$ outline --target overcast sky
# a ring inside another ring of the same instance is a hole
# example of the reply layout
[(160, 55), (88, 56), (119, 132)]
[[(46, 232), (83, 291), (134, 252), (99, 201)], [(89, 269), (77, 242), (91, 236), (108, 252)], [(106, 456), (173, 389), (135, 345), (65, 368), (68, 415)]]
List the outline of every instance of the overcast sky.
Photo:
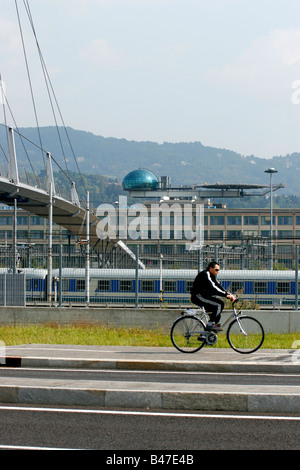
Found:
[[(128, 140), (163, 142), (185, 142), (200, 141), (203, 145), (229, 149), (244, 154), (267, 158), (300, 151), (300, 0), (28, 0), (40, 46), (66, 125), (107, 137), (124, 138)], [(0, 0), (0, 70), (5, 87), (7, 98), (19, 127), (36, 126), (32, 106), (15, 4), (13, 0)], [(17, 0), (40, 125), (54, 125), (50, 104), (47, 100), (41, 67), (23, 1)]]

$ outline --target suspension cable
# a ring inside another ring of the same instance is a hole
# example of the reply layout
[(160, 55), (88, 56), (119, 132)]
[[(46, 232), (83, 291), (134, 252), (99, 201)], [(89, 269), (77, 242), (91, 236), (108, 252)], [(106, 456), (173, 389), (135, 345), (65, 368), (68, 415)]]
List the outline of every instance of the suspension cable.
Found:
[[(32, 171), (38, 185), (40, 185), (40, 182), (38, 176), (35, 171), (33, 166), (26, 148), (23, 141), (21, 137), (20, 138), (20, 140), (23, 147), (23, 149), (27, 158)], [(6, 104), (10, 113), (12, 119), (14, 123), (16, 130), (18, 131), (18, 127), (16, 123), (15, 119), (10, 106), (7, 99), (7, 98), (3, 91), (3, 97)], [(8, 136), (8, 126), (5, 124), (1, 124), (3, 123), (0, 124), (6, 128), (6, 133), (7, 135)], [(7, 161), (8, 161), (8, 159), (4, 151), (5, 150), (2, 150), (4, 154)], [(18, 132), (16, 132), (19, 134), (20, 137), (22, 135)], [(8, 137), (7, 138), (7, 142), (8, 141)]]
[[(37, 127), (39, 138), (40, 144), (40, 148), (42, 148), (42, 142), (39, 125), (37, 113), (34, 96), (33, 91), (32, 83), (30, 74), (25, 45), (22, 28), (20, 18), (17, 0), (15, 0), (15, 4), (17, 15), (20, 33), (22, 44), (24, 56), (27, 72), (29, 84), (31, 95), (34, 111)], [(44, 154), (42, 152), (42, 156), (45, 164)]]
[(29, 0), (23, 0), (23, 1), (29, 20), (37, 46), (45, 81), (48, 94), (52, 110), (61, 147), (67, 170), (68, 170), (67, 161), (63, 147), (62, 141), (56, 117), (52, 99), (50, 92), (50, 88), (56, 105), (56, 106), (63, 125), (64, 130), (72, 153), (78, 172), (81, 178), (82, 183), (86, 192), (86, 185), (80, 170), (76, 156), (68, 133), (66, 127), (59, 104), (48, 72), (41, 50), (37, 36), (29, 4)]
[[(33, 145), (38, 148), (42, 151), (43, 155), (48, 153), (47, 151), (35, 143), (25, 136), (20, 133), (18, 129), (15, 129), (15, 132), (21, 137), (26, 140)], [(71, 183), (75, 183), (73, 181), (68, 174), (61, 166), (52, 155), (51, 153), (50, 155), (52, 160), (63, 173)]]

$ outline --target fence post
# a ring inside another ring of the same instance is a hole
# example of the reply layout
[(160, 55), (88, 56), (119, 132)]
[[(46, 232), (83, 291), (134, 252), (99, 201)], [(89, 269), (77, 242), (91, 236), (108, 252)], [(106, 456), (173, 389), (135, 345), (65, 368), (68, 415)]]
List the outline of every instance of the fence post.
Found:
[(53, 219), (53, 203), (52, 194), (53, 196), (52, 189), (52, 182), (50, 182), (49, 195), (49, 229), (48, 250), (48, 277), (47, 282), (48, 280), (47, 291), (47, 301), (51, 306), (52, 298), (52, 241)]
[(297, 312), (298, 308), (298, 278), (299, 254), (299, 247), (300, 246), (296, 245), (296, 251), (295, 276), (295, 309)]
[(7, 292), (7, 273), (4, 273), (3, 284), (3, 293), (4, 307), (6, 306)]
[(59, 300), (59, 307), (62, 307), (62, 245), (60, 245), (59, 258), (59, 294), (58, 292)]
[(14, 199), (14, 207), (13, 226), (13, 274), (16, 274), (17, 270), (17, 199)]
[(160, 255), (160, 286), (159, 284), (160, 292), (160, 307), (164, 306), (163, 305), (163, 283), (162, 274), (163, 262), (162, 264), (163, 259), (163, 255), (161, 253)]
[(136, 258), (135, 275), (135, 307), (138, 308), (138, 293), (139, 275), (139, 245), (136, 245)]
[(90, 278), (90, 239), (89, 241), (90, 235), (90, 212), (89, 195), (89, 191), (87, 191), (87, 197), (86, 218), (86, 265), (85, 269), (86, 269), (85, 275), (86, 273), (85, 279), (86, 301), (86, 306), (89, 307), (90, 301), (90, 286), (89, 282)]

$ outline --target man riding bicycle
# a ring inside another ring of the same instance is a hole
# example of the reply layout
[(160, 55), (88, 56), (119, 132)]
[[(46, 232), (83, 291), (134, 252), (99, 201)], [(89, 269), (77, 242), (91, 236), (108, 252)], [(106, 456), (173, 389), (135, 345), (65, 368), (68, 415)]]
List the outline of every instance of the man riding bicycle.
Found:
[(221, 313), (224, 307), (224, 302), (216, 296), (228, 298), (233, 302), (236, 298), (234, 295), (226, 291), (217, 280), (216, 277), (220, 269), (219, 264), (215, 261), (213, 261), (208, 264), (207, 268), (199, 273), (194, 280), (191, 292), (191, 301), (202, 308), (203, 306), (210, 316), (210, 321), (209, 321), (206, 329), (218, 331), (223, 331), (219, 324), (221, 317)]

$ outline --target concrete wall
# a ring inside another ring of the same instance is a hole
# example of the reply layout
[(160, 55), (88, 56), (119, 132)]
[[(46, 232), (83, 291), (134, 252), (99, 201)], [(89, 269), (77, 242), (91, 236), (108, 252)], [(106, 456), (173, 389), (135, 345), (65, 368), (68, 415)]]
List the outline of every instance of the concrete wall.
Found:
[[(144, 308), (137, 309), (131, 308), (105, 308), (65, 307), (61, 308), (57, 307), (0, 307), (0, 324), (5, 325), (33, 324), (56, 323), (63, 325), (68, 324), (85, 323), (102, 324), (114, 326), (123, 326), (128, 327), (137, 326), (149, 329), (161, 329), (169, 331), (173, 322), (180, 314), (181, 310), (174, 309)], [(246, 314), (256, 317), (263, 325), (266, 333), (281, 333), (300, 332), (300, 311), (260, 310), (253, 311), (245, 310)], [(225, 310), (222, 315), (222, 321), (229, 317), (229, 313)]]

